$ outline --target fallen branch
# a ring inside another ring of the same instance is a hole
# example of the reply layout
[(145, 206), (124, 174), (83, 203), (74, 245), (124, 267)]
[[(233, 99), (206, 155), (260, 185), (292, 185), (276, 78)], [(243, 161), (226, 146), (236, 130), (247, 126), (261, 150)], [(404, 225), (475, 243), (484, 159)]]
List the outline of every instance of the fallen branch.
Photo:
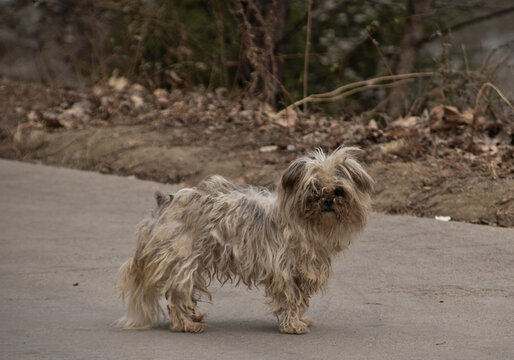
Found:
[(358, 87), (352, 89), (331, 97), (325, 98), (327, 97), (314, 97), (309, 101), (314, 102), (329, 102), (336, 101), (356, 93), (370, 89), (383, 88), (388, 88), (398, 86), (403, 83), (413, 79), (403, 79), (391, 83), (383, 84), (370, 84)]
[(313, 94), (295, 102), (281, 111), (286, 111), (292, 107), (297, 108), (298, 106), (308, 102), (327, 102), (334, 101), (352, 94), (358, 92), (368, 89), (375, 88), (397, 86), (399, 82), (397, 81), (390, 84), (374, 84), (386, 81), (403, 80), (425, 77), (429, 77), (434, 75), (434, 72), (423, 72), (419, 73), (413, 73), (394, 75), (389, 75), (347, 84), (329, 92), (318, 94)]

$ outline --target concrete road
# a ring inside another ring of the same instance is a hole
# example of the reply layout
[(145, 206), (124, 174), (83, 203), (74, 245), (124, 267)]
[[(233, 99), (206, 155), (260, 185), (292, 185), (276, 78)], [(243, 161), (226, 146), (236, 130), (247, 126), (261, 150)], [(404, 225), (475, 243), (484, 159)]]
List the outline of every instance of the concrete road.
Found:
[(153, 191), (174, 189), (155, 183), (64, 169), (0, 160), (0, 359), (393, 359), (514, 359), (514, 230), (399, 216), (373, 215), (368, 229), (350, 251), (336, 261), (335, 272), (326, 295), (314, 297), (309, 315), (317, 320), (310, 334), (302, 336), (283, 335), (278, 332), (274, 317), (266, 314), (267, 309), (261, 291), (226, 286), (214, 290), (213, 304), (202, 304), (201, 309), (208, 312), (208, 328), (203, 335), (169, 333), (165, 325), (146, 331), (123, 331), (109, 325), (122, 314), (122, 307), (112, 285), (119, 265), (133, 252), (135, 226), (153, 204)]

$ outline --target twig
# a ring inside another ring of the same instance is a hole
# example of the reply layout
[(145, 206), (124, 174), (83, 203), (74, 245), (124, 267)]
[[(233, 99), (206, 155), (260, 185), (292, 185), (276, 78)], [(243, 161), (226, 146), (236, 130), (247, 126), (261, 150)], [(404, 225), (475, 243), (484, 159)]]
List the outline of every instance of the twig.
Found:
[(387, 70), (390, 75), (393, 75), (393, 72), (388, 63), (381, 49), (380, 48), (378, 41), (374, 38), (373, 38), (371, 34), (367, 29), (366, 32), (367, 36), (375, 47), (383, 63)]
[(225, 36), (224, 32), (223, 23), (218, 12), (219, 11), (216, 7), (214, 0), (209, 0), (209, 4), (212, 9), (214, 16), (215, 24), (217, 32), (216, 36), (217, 36), (219, 42), (220, 56), (219, 60), (221, 69), (220, 73), (221, 75), (221, 83), (223, 86), (227, 86), (229, 77), (227, 69), (227, 63), (225, 42), (224, 40)]
[(285, 110), (291, 108), (289, 107), (293, 107), (298, 111), (299, 111), (298, 107), (293, 103), (293, 100), (290, 94), (282, 83), (274, 74), (270, 72), (267, 68), (263, 67), (261, 70), (265, 73), (270, 76), (273, 81), (278, 85), (284, 94), (292, 104), (287, 107), (287, 108), (282, 110)]
[[(484, 69), (492, 67), (492, 68), (496, 68), (504, 62), (507, 57), (511, 55), (512, 48), (514, 45), (514, 40), (510, 40), (503, 44), (492, 49), (487, 56), (486, 60), (483, 63), (479, 71), (483, 73)], [(509, 51), (506, 51), (505, 55), (500, 58), (496, 65), (492, 66), (489, 65), (489, 61), (492, 59), (494, 54), (500, 49), (504, 48), (507, 47)]]
[(472, 132), (468, 146), (468, 150), (472, 150), (472, 147), (474, 143), (474, 139), (476, 135), (478, 115), (480, 101), (484, 92), (487, 87), (489, 87), (496, 91), (502, 100), (514, 111), (514, 107), (507, 98), (496, 86), (489, 82), (485, 82), (487, 83), (483, 83), (477, 95), (473, 111)]
[[(309, 58), (309, 54), (311, 43), (310, 39), (311, 37), (311, 30), (312, 8), (313, 0), (308, 0), (307, 21), (307, 36), (306, 43), (304, 60), (303, 79), (303, 94), (304, 98), (307, 97), (308, 83), (308, 74)], [(303, 107), (303, 111), (306, 112), (307, 110), (307, 103), (304, 103)]]
[[(254, 0), (240, 0), (238, 3), (238, 13), (241, 17), (240, 23), (241, 28), (243, 56), (255, 70), (255, 76), (248, 82), (248, 92), (259, 92), (265, 101), (274, 105), (278, 94), (276, 81), (270, 81), (269, 77), (277, 81), (278, 67), (274, 52), (275, 47), (273, 38), (274, 38), (275, 25), (278, 20), (275, 13), (278, 5), (277, 0), (272, 0), (270, 9), (264, 14), (256, 4)], [(250, 19), (254, 20), (256, 24), (252, 24)]]
[(130, 75), (134, 77), (142, 59), (143, 51), (143, 42), (146, 38), (149, 29), (150, 21), (151, 23), (152, 14), (150, 13), (150, 9), (147, 8), (141, 29), (141, 33), (137, 43), (136, 50), (133, 61), (133, 65), (130, 71)]
[(479, 104), (482, 95), (486, 87), (489, 87), (495, 90), (502, 100), (514, 111), (514, 107), (507, 98), (496, 86), (489, 82), (485, 82), (481, 87), (477, 95), (474, 108), (474, 117), (477, 116)]
[(96, 42), (93, 38), (89, 33), (90, 32), (84, 31), (84, 35), (88, 42), (91, 47), (91, 50), (99, 65), (101, 73), (101, 75), (104, 79), (108, 77), (108, 72), (107, 67), (104, 56), (103, 55), (101, 49), (99, 49)]
[[(453, 25), (447, 27), (440, 31), (441, 35), (446, 35), (464, 27), (496, 17), (505, 15), (514, 12), (514, 6), (509, 6), (511, 7), (504, 8), (485, 15), (478, 16), (474, 18), (468, 19)], [(434, 39), (432, 34), (422, 38), (420, 41), (420, 44), (430, 41)]]

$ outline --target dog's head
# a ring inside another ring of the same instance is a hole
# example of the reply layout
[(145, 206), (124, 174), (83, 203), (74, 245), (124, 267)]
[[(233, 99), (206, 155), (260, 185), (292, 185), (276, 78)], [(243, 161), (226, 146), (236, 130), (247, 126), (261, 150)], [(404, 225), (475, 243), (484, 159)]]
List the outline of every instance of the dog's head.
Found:
[(340, 225), (355, 228), (363, 228), (370, 210), (370, 196), (373, 190), (373, 180), (354, 158), (362, 150), (352, 147), (342, 147), (327, 155), (319, 149), (295, 161), (285, 170), (278, 188), (279, 199), (282, 210), (291, 220), (315, 226), (330, 227)]

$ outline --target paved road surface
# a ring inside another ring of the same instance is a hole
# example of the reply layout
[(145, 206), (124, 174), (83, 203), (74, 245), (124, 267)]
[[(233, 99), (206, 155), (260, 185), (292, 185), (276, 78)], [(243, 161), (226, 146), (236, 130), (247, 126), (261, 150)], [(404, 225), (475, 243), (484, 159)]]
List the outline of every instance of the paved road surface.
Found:
[(110, 327), (110, 323), (122, 315), (122, 308), (113, 288), (113, 280), (118, 267), (133, 251), (136, 224), (153, 204), (154, 189), (170, 190), (174, 188), (155, 183), (64, 169), (0, 160), (0, 359), (389, 359), (514, 359), (514, 230), (399, 216), (373, 215), (368, 229), (351, 251), (337, 260), (334, 275), (325, 296), (315, 296), (309, 314), (318, 321), (308, 336), (291, 336), (278, 333), (275, 319), (267, 311), (261, 292), (227, 286), (215, 289), (213, 304), (201, 304), (209, 314), (207, 331), (200, 335), (170, 333), (165, 326), (146, 331), (125, 331)]

